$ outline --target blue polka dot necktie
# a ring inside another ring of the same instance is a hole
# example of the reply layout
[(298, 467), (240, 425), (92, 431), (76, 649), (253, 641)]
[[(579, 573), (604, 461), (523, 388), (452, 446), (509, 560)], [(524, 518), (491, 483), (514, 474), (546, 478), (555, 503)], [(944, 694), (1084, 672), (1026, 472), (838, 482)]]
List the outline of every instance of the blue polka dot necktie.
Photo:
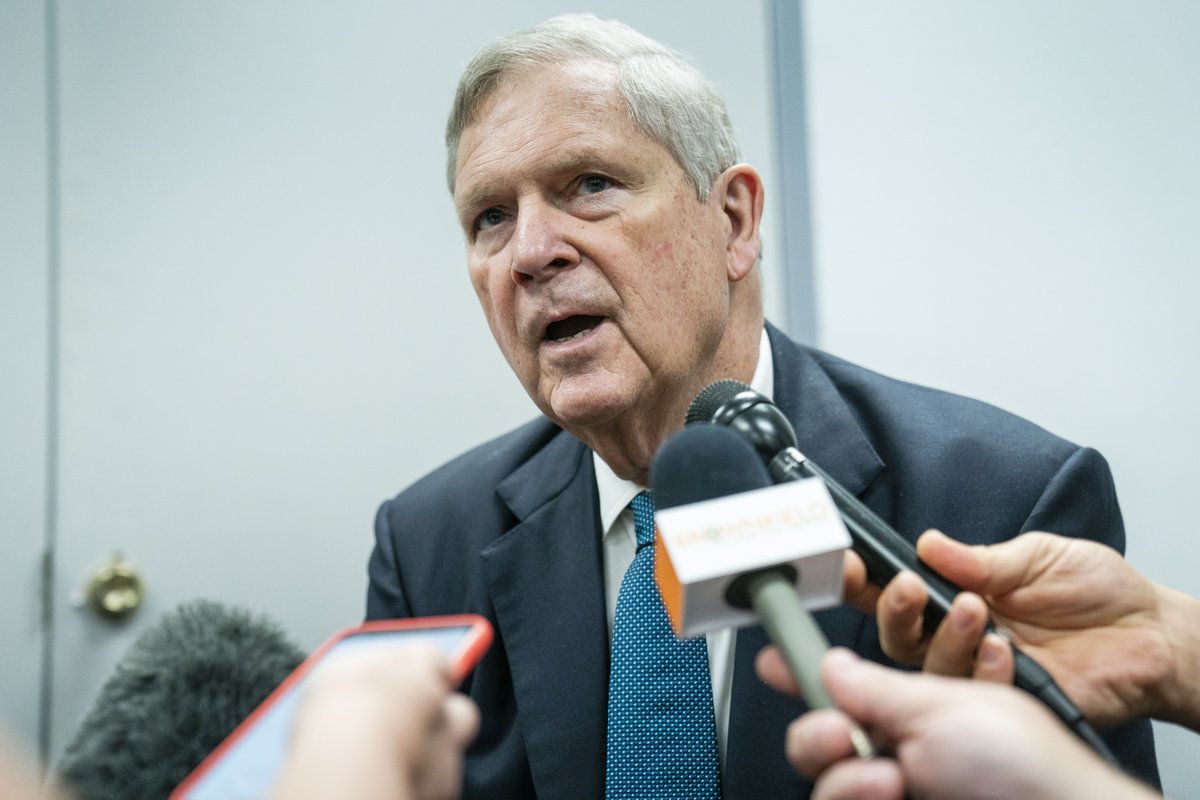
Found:
[(625, 575), (618, 594), (611, 659), (609, 695), (606, 770), (606, 800), (717, 800), (721, 797), (715, 724), (706, 641), (701, 637), (680, 641), (675, 637), (654, 580), (654, 503), (645, 491), (632, 500), (638, 551)]

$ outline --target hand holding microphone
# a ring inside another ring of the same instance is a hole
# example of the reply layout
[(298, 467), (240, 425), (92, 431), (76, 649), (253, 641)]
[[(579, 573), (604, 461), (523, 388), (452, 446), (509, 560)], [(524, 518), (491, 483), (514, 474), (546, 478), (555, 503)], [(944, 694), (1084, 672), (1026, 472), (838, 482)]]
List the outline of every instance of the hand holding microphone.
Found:
[[(1200, 662), (1200, 601), (1143, 577), (1115, 551), (1096, 542), (1034, 531), (990, 546), (968, 546), (937, 531), (927, 531), (916, 543), (921, 558), (970, 592), (988, 597), (997, 619), (1021, 641), (1026, 652), (1055, 673), (1089, 719), (1102, 726), (1114, 726), (1143, 715), (1165, 720), (1200, 731), (1200, 692), (1194, 679)], [(905, 609), (888, 612), (900, 617), (890, 625), (901, 632), (920, 615), (918, 591)], [(943, 655), (941, 674), (967, 674), (969, 662), (953, 663)], [(880, 609), (899, 606), (889, 586)], [(1097, 596), (1097, 587), (1104, 587), (1102, 598)]]
[[(1122, 800), (1148, 800), (1159, 796), (1142, 784), (1110, 767), (1054, 720), (1045, 707), (1012, 687), (920, 673), (902, 672), (865, 661), (845, 649), (835, 648), (824, 658), (822, 675), (839, 709), (808, 712), (788, 728), (786, 750), (794, 769), (815, 781), (812, 797), (824, 800), (900, 800), (907, 795), (934, 800), (1089, 800), (1100, 797)], [(892, 756), (869, 759), (855, 758), (849, 743), (849, 725), (865, 725)], [(780, 690), (789, 689), (779, 662), (769, 662), (766, 650), (757, 667), (766, 681)]]
[[(710, 385), (695, 398), (688, 411), (687, 423), (702, 422), (732, 428), (751, 444), (766, 464), (772, 478), (780, 484), (818, 476), (823, 480), (844, 518), (852, 539), (854, 550), (864, 562), (869, 580), (883, 587), (900, 573), (911, 573), (920, 578), (929, 597), (924, 609), (924, 627), (932, 633), (953, 608), (960, 589), (921, 561), (914, 547), (881, 518), (797, 449), (794, 430), (782, 411), (767, 398), (740, 381), (724, 380)], [(1115, 764), (1115, 758), (1078, 708), (1038, 663), (1014, 647), (1012, 654), (1014, 665), (1014, 684), (1034, 695), (1109, 762)]]

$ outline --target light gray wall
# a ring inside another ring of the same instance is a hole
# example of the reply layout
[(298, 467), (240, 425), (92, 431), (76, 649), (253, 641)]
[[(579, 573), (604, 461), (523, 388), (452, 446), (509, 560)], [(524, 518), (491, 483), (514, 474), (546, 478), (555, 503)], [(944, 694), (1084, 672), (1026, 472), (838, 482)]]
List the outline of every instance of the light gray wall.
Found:
[(48, 401), (48, 275), (46, 97), (44, 11), (38, 3), (0, 3), (0, 610), (0, 721), (20, 731), (33, 731), (37, 727), (42, 635), (40, 620), (41, 565), (46, 533), (46, 477)]
[[(1076, 442), (1097, 447), (1111, 462), (1124, 512), (1132, 563), (1160, 582), (1200, 596), (1191, 501), (1200, 482), (1200, 428), (1193, 413), (1199, 386), (1200, 315), (1194, 309), (1200, 293), (1200, 90), (1200, 6), (1190, 2), (917, 0), (912, 2), (809, 0), (805, 10), (819, 343), (826, 349), (892, 375), (984, 399), (1024, 416)], [(1169, 796), (1195, 796), (1200, 774), (1196, 737), (1171, 726), (1158, 727), (1160, 759)]]

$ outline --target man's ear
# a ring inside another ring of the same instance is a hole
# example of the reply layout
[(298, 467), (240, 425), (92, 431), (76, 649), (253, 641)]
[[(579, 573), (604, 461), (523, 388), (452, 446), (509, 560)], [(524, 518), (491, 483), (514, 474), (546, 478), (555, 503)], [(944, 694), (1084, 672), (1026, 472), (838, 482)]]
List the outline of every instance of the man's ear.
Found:
[(764, 198), (762, 179), (754, 168), (746, 164), (737, 164), (724, 171), (714, 184), (714, 192), (718, 192), (718, 199), (727, 223), (727, 275), (730, 281), (737, 282), (750, 274), (761, 253), (760, 228)]

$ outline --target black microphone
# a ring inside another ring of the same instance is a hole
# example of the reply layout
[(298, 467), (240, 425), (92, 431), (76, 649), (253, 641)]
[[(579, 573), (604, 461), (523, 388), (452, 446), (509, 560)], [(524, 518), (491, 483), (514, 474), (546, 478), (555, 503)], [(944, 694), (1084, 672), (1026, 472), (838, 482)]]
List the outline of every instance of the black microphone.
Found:
[(54, 770), (58, 782), (82, 800), (127, 800), (131, 798), (164, 798), (300, 664), (306, 655), (269, 619), (211, 601), (192, 601), (168, 613), (140, 635), (116, 666)]
[(722, 380), (710, 385), (698, 394), (689, 407), (686, 423), (705, 422), (730, 428), (738, 433), (756, 450), (776, 483), (814, 477), (822, 478), (850, 530), (854, 550), (863, 559), (870, 581), (882, 587), (904, 569), (914, 572), (927, 584), (930, 598), (925, 610), (924, 621), (926, 629), (932, 632), (942, 620), (960, 589), (921, 562), (913, 546), (856, 497), (798, 450), (795, 432), (790, 422), (773, 402), (738, 380)]
[[(651, 465), (651, 485), (656, 507), (661, 511), (769, 487), (774, 485), (755, 450), (734, 432), (720, 426), (688, 426), (666, 441), (655, 455)], [(724, 602), (738, 609), (752, 609), (772, 640), (779, 648), (808, 705), (813, 708), (833, 708), (834, 704), (820, 678), (821, 657), (828, 649), (828, 642), (809, 612), (804, 608), (796, 592), (797, 570), (789, 564), (774, 564), (770, 556), (762, 557), (761, 552), (750, 554), (754, 569), (729, 575), (724, 590)], [(854, 724), (851, 731), (852, 743), (860, 756), (869, 757), (875, 753), (867, 735)], [(661, 589), (662, 573), (655, 569)], [(754, 549), (753, 541), (742, 546)]]
[[(929, 599), (924, 612), (924, 627), (931, 632), (943, 620), (960, 588), (937, 573), (920, 560), (913, 546), (867, 506), (798, 450), (795, 432), (789, 420), (773, 402), (744, 383), (734, 380), (720, 380), (700, 391), (689, 407), (685, 424), (707, 423), (730, 428), (739, 434), (753, 447), (777, 483), (816, 477), (824, 481), (850, 532), (854, 550), (864, 561), (870, 581), (883, 587), (902, 570), (910, 570), (926, 584)], [(1013, 645), (1014, 667), (1014, 685), (1037, 697), (1071, 729), (1113, 765), (1120, 766), (1115, 757), (1078, 708), (1040, 664)], [(996, 627), (989, 620), (987, 631)]]

